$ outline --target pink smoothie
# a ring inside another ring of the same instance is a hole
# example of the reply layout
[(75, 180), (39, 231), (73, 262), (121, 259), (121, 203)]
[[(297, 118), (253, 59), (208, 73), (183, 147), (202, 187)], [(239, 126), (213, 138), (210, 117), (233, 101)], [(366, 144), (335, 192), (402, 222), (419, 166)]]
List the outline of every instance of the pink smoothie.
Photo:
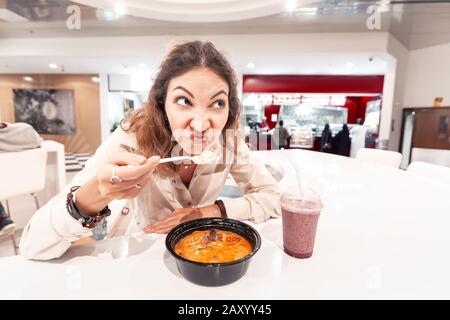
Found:
[(296, 258), (308, 258), (312, 256), (314, 245), (317, 226), (321, 208), (321, 203), (315, 200), (283, 199), (281, 207), (282, 207), (283, 239), (284, 251), (288, 254)]

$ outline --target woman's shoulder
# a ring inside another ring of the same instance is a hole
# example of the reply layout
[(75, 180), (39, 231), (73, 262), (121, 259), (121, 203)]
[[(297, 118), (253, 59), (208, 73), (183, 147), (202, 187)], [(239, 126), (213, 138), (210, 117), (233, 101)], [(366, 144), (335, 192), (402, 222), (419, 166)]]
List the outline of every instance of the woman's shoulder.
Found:
[(138, 150), (136, 136), (134, 132), (127, 131), (123, 129), (123, 128), (119, 126), (114, 131), (107, 139), (102, 145), (110, 151), (116, 150), (127, 151), (132, 152), (133, 149)]

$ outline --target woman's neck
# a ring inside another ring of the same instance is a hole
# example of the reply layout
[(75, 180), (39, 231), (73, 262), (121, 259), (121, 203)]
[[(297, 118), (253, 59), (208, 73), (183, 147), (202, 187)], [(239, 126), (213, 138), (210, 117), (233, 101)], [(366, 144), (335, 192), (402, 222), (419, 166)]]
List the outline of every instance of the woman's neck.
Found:
[(179, 175), (182, 181), (187, 188), (189, 188), (190, 182), (191, 180), (197, 165), (194, 163), (186, 164), (182, 163), (184, 164), (180, 164), (178, 170)]

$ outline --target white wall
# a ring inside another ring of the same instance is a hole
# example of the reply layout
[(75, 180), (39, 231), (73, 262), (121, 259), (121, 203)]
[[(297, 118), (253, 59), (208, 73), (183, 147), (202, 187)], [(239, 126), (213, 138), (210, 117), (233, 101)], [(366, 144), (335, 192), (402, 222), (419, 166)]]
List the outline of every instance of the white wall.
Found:
[[(409, 52), (407, 48), (400, 43), (394, 36), (390, 35), (388, 41), (387, 51), (394, 57), (390, 62), (389, 60), (388, 69), (385, 78), (384, 95), (388, 93), (392, 94), (391, 99), (385, 96), (383, 100), (383, 108), (380, 131), (389, 137), (389, 149), (395, 151), (399, 151), (399, 142), (401, 133), (402, 119), (402, 111), (405, 106), (403, 97), (404, 97), (405, 84), (407, 79), (407, 72), (409, 56)], [(390, 104), (389, 105), (385, 104), (387, 100)], [(385, 109), (391, 108), (390, 112)]]
[(410, 51), (408, 65), (406, 85), (404, 93), (404, 103), (405, 107), (429, 107), (433, 105), (434, 98), (439, 96), (444, 97), (444, 105), (450, 105), (450, 43), (447, 44)]

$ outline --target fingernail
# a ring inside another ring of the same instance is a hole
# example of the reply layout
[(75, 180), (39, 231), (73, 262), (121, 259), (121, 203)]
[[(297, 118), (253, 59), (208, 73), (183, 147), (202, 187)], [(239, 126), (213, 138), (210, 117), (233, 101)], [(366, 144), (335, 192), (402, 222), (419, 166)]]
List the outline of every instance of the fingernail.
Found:
[(154, 163), (154, 164), (159, 162), (161, 158), (158, 156), (153, 156), (152, 159), (152, 163)]
[(140, 165), (141, 164), (145, 161), (146, 161), (146, 158), (142, 156), (139, 155), (139, 156), (134, 157), (133, 159), (133, 163)]

